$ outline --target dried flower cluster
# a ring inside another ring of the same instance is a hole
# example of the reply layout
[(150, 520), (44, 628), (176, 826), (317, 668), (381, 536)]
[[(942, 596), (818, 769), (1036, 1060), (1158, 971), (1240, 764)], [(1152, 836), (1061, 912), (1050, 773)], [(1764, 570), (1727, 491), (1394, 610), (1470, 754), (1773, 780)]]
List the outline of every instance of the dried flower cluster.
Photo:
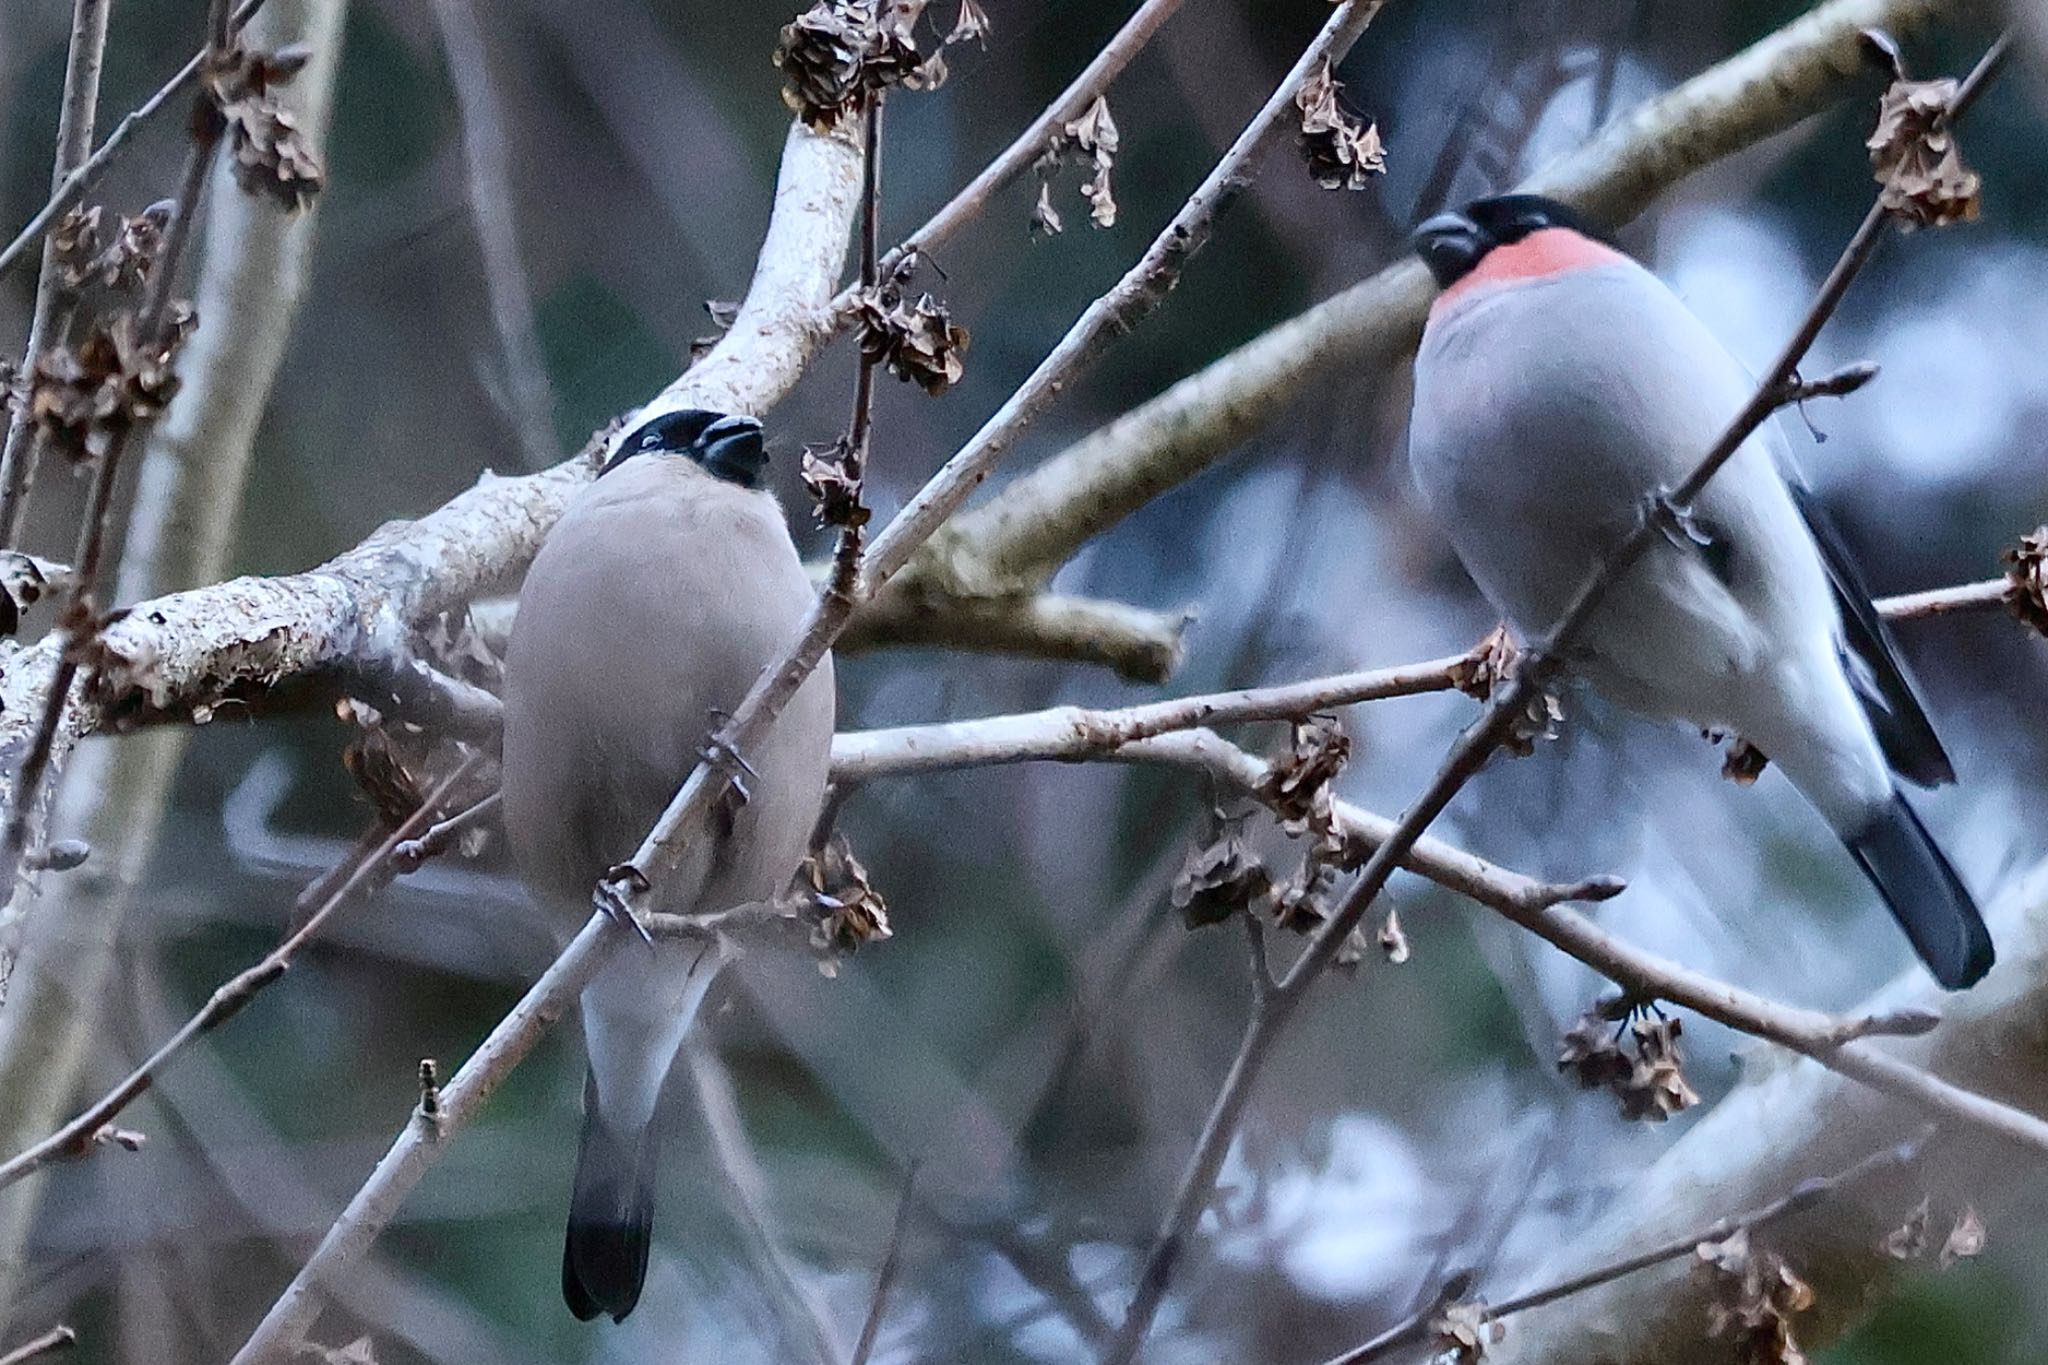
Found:
[(1952, 79), (1914, 81), (1899, 77), (1882, 96), (1877, 126), (1868, 140), (1875, 177), (1883, 187), (1881, 198), (1884, 207), (1909, 225), (1940, 226), (1974, 220), (1979, 214), (1981, 185), (1979, 174), (1964, 164), (1946, 116), (1959, 85)]
[(782, 29), (772, 59), (784, 74), (783, 101), (810, 127), (823, 131), (865, 108), (871, 97), (897, 83), (913, 89), (936, 89), (947, 77), (942, 48), (967, 40), (985, 43), (990, 23), (977, 0), (961, 0), (952, 28), (929, 54), (920, 49), (917, 29), (930, 0), (819, 0)]
[(174, 305), (157, 337), (146, 342), (137, 335), (138, 321), (129, 313), (94, 328), (78, 345), (53, 348), (40, 357), (31, 380), (30, 415), (52, 447), (75, 463), (103, 457), (115, 439), (137, 424), (159, 415), (178, 389), (174, 360), (196, 321), (189, 309)]
[(1233, 821), (1220, 810), (1212, 812), (1212, 826), (1209, 838), (1189, 851), (1172, 889), (1171, 900), (1191, 929), (1225, 921), (1237, 913), (1253, 911), (1271, 896), (1274, 886), (1270, 873), (1240, 836), (1241, 821)]
[(303, 210), (324, 184), (324, 169), (319, 157), (279, 98), (279, 90), (290, 82), (310, 59), (310, 49), (295, 45), (272, 52), (234, 48), (212, 61), (203, 77), (208, 95), (223, 124), (232, 166), (238, 182), (246, 192), (269, 196), (289, 211)]
[(426, 787), (422, 779), (424, 754), (415, 737), (393, 733), (379, 709), (346, 697), (336, 704), (337, 717), (355, 726), (358, 733), (342, 751), (342, 764), (369, 800), (384, 828), (397, 828), (422, 806)]
[(862, 477), (856, 456), (845, 437), (826, 446), (804, 448), (799, 471), (801, 480), (813, 499), (815, 513), (820, 523), (827, 526), (857, 528), (866, 525), (872, 514), (862, 499)]
[(1335, 80), (1327, 57), (1296, 93), (1295, 102), (1301, 113), (1299, 142), (1312, 179), (1324, 189), (1363, 190), (1372, 176), (1384, 174), (1386, 167), (1384, 149), (1376, 125), (1348, 111), (1341, 98), (1342, 83)]
[(1052, 183), (1064, 163), (1076, 154), (1085, 158), (1091, 170), (1080, 191), (1090, 206), (1090, 219), (1099, 229), (1114, 226), (1119, 212), (1111, 184), (1121, 137), (1106, 98), (1100, 95), (1079, 118), (1063, 124), (1035, 165), (1040, 182), (1038, 200), (1031, 218), (1032, 231), (1050, 236), (1062, 232), (1065, 222), (1052, 203)]
[[(1329, 917), (1340, 874), (1357, 863), (1336, 817), (1334, 784), (1350, 755), (1350, 739), (1332, 716), (1318, 715), (1294, 723), (1288, 751), (1273, 763), (1261, 797), (1274, 809), (1282, 830), (1292, 838), (1308, 840), (1297, 872), (1275, 889), (1273, 917), (1280, 927), (1310, 934)], [(1363, 959), (1369, 946), (1362, 931), (1354, 929), (1336, 952), (1334, 963), (1352, 969)], [(1400, 953), (1390, 943), (1384, 950), (1391, 961), (1405, 961), (1405, 939), (1399, 940)]]
[(61, 218), (51, 234), (59, 280), (65, 289), (75, 294), (93, 286), (124, 294), (139, 294), (161, 250), (164, 232), (177, 208), (172, 200), (162, 200), (134, 216), (120, 216), (116, 227), (108, 231), (105, 210), (99, 206), (74, 207)]
[(862, 354), (885, 365), (902, 380), (919, 384), (929, 395), (938, 396), (960, 380), (964, 371), (964, 357), (971, 340), (968, 330), (953, 323), (946, 305), (926, 292), (913, 304), (904, 303), (900, 271), (896, 279), (864, 292), (854, 302), (854, 316), (859, 329)]
[(1714, 1279), (1719, 1299), (1710, 1307), (1709, 1336), (1732, 1338), (1736, 1365), (1805, 1365), (1808, 1359), (1797, 1343), (1792, 1318), (1814, 1306), (1814, 1291), (1777, 1254), (1753, 1246), (1748, 1229), (1743, 1227), (1721, 1242), (1702, 1242), (1695, 1250), (1697, 1265)]
[(2043, 526), (2022, 536), (2017, 545), (2003, 554), (2008, 582), (2005, 598), (2007, 605), (2021, 621), (2038, 632), (2048, 636), (2048, 572), (2044, 572), (2044, 565), (2048, 565), (2048, 526)]
[[(1615, 1095), (1626, 1120), (1661, 1122), (1699, 1103), (1699, 1097), (1682, 1073), (1681, 1021), (1641, 1010), (1619, 997), (1594, 1004), (1564, 1036), (1557, 1066), (1583, 1089), (1605, 1088)], [(1633, 1056), (1619, 1044), (1624, 1031), (1634, 1044)]]
[(834, 833), (826, 843), (807, 856), (798, 873), (794, 890), (812, 916), (811, 945), (821, 954), (819, 968), (826, 977), (837, 976), (837, 959), (869, 943), (892, 937), (885, 898), (874, 888), (865, 869), (842, 834)]
[[(1480, 701), (1490, 700), (1496, 690), (1513, 677), (1522, 653), (1504, 626), (1497, 627), (1449, 670), (1452, 685)], [(1546, 691), (1529, 699), (1501, 746), (1517, 756), (1529, 756), (1538, 741), (1555, 738), (1564, 714), (1559, 697)]]

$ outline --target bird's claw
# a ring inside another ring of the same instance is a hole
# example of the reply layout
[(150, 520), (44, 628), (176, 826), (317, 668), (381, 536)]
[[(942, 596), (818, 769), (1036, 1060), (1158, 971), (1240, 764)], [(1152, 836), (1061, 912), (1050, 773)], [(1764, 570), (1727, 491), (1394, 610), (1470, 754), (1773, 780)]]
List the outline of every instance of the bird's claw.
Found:
[(1678, 504), (1667, 489), (1652, 496), (1650, 515), (1654, 523), (1671, 542), (1681, 548), (1707, 548), (1714, 544), (1714, 538), (1689, 507)]
[(650, 949), (654, 944), (653, 935), (630, 903), (628, 896), (645, 893), (651, 885), (637, 867), (627, 863), (610, 868), (593, 893), (594, 908), (614, 923), (628, 926)]

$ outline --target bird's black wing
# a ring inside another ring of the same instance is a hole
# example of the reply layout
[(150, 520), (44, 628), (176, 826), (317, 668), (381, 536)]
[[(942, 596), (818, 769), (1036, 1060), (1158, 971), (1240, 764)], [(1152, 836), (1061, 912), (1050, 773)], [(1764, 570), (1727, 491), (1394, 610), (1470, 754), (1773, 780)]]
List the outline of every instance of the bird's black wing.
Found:
[(1924, 787), (1954, 782), (1955, 771), (1899, 660), (1890, 631), (1878, 613), (1842, 537), (1814, 492), (1791, 480), (1793, 498), (1814, 539), (1830, 581), (1842, 626), (1840, 649), (1849, 679), (1890, 764), (1902, 776)]

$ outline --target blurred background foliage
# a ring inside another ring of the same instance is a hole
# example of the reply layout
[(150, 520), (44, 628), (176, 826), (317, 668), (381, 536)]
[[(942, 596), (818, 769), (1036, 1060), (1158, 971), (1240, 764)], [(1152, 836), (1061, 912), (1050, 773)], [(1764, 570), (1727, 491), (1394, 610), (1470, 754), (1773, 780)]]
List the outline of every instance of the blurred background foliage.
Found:
[[(881, 1358), (1001, 1362), (1082, 1359), (1088, 1317), (1112, 1318), (1234, 1046), (1246, 1000), (1238, 935), (1183, 931), (1166, 893), (1208, 797), (1179, 776), (1053, 765), (875, 785), (844, 816), (891, 905), (897, 935), (824, 980), (809, 962), (748, 959), (720, 986), (711, 1038), (732, 1076), (778, 1230), (850, 1341), (911, 1160), (923, 1201)], [(1415, 954), (1321, 989), (1272, 1063), (1154, 1358), (1308, 1361), (1362, 1339), (1403, 1313), (1437, 1266), (1470, 1262), (1499, 1294), (1684, 1127), (1635, 1131), (1553, 1074), (1555, 1034), (1598, 990), (1585, 974), (1443, 893), (1406, 878), (1393, 887)], [(63, 1314), (99, 1361), (225, 1359), (415, 1103), (418, 1058), (456, 1065), (546, 961), (549, 942), (492, 848), (477, 864), (432, 868), (368, 905), (129, 1114), (150, 1144), (62, 1169), (51, 1182), (13, 1332)], [(507, 0), (478, 8), (513, 139), (516, 211), (563, 452), (665, 383), (748, 280), (787, 121), (768, 56), (788, 4)], [(458, 113), (428, 6), (363, 0), (350, 10), (313, 285), (266, 418), (235, 560), (239, 572), (298, 570), (519, 461), (467, 210)], [(1390, 260), (1424, 211), (1505, 185), (1617, 113), (1795, 16), (1797, 0), (1401, 0), (1339, 73), (1386, 137), (1391, 172), (1363, 194), (1324, 193), (1278, 154), (1162, 311), (1037, 425), (1011, 460), (1023, 468), (1250, 336)], [(1965, 140), (1988, 185), (1980, 224), (1895, 240), (1858, 285), (1813, 366), (1875, 358), (1885, 374), (1869, 395), (1810, 414), (1829, 440), (1803, 450), (1883, 592), (1975, 579), (2042, 513), (2048, 276), (2040, 88), (2016, 72), (1973, 115)], [(1491, 622), (1409, 493), (1403, 372), (1317, 390), (1231, 459), (1082, 553), (1061, 585), (1197, 614), (1174, 691), (1198, 691), (1446, 653)], [(324, 1342), (372, 1333), (380, 1360), (792, 1360), (679, 1066), (673, 1149), (648, 1300), (621, 1330), (580, 1328), (555, 1293), (581, 1062), (565, 1033), (520, 1069), (407, 1205), (366, 1284), (322, 1322)], [(1574, 696), (1565, 740), (1486, 774), (1454, 808), (1445, 835), (1527, 871), (1628, 874), (1631, 936), (1698, 966), (1819, 1007), (1852, 1002), (1903, 966), (1903, 952), (1844, 857), (1773, 774), (1748, 792), (1719, 781), (1711, 749)], [(1117, 85), (1119, 223), (1033, 239), (1026, 181), (933, 263), (974, 341), (965, 382), (941, 402), (893, 383), (881, 395), (871, 489), (884, 516), (970, 433), (1171, 213), (1328, 13), (1323, 0), (1208, 0), (1187, 6)], [(370, 816), (336, 759), (346, 728), (321, 715), (251, 725), (225, 714), (189, 753), (164, 850), (127, 934), (91, 1083), (104, 1084), (272, 940), (299, 885), (342, 853)], [(1625, 233), (1746, 360), (1767, 359), (1869, 201), (1867, 97), (1697, 177)], [(1930, 819), (1980, 891), (2040, 854), (2039, 644), (1997, 618), (1914, 625), (1904, 637), (1965, 780), (1927, 803)], [(986, 0), (994, 36), (950, 52), (950, 83), (889, 105), (884, 236), (917, 224), (1033, 116), (1126, 16), (1097, 0)], [(2047, 1326), (2040, 1233), (2013, 1218), (1979, 1262), (1912, 1286), (1826, 1359), (1837, 1365), (2038, 1360)], [(1086, 668), (901, 651), (843, 666), (846, 728), (1160, 696)], [(45, 189), (69, 6), (19, 0), (0, 9), (0, 222), (24, 221)], [(1391, 813), (1417, 786), (1470, 704), (1449, 696), (1356, 712), (1347, 795)], [(198, 38), (200, 7), (185, 0), (127, 0), (115, 10), (101, 127), (146, 96)], [(841, 425), (853, 355), (842, 345), (771, 418), (775, 479), (811, 547), (794, 456)], [(128, 209), (167, 194), (180, 145), (165, 119), (105, 183), (105, 200)], [(66, 544), (78, 494), (50, 476), (36, 512), (34, 549)], [(1733, 1038), (1698, 1028), (1695, 1082), (1710, 1098), (1734, 1079)], [(1989, 36), (1973, 29), (1909, 50), (1916, 72), (1961, 71)], [(20, 334), (33, 281), (18, 271), (0, 286), (0, 323)]]

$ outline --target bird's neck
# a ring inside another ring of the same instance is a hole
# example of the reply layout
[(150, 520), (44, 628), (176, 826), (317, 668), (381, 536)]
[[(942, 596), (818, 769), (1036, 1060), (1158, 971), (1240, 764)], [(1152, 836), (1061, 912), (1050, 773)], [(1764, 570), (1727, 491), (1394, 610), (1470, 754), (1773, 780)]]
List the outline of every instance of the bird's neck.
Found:
[(1569, 229), (1547, 228), (1532, 233), (1514, 242), (1492, 248), (1473, 268), (1440, 294), (1430, 309), (1432, 323), (1475, 295), (1627, 261), (1628, 257), (1601, 242)]

